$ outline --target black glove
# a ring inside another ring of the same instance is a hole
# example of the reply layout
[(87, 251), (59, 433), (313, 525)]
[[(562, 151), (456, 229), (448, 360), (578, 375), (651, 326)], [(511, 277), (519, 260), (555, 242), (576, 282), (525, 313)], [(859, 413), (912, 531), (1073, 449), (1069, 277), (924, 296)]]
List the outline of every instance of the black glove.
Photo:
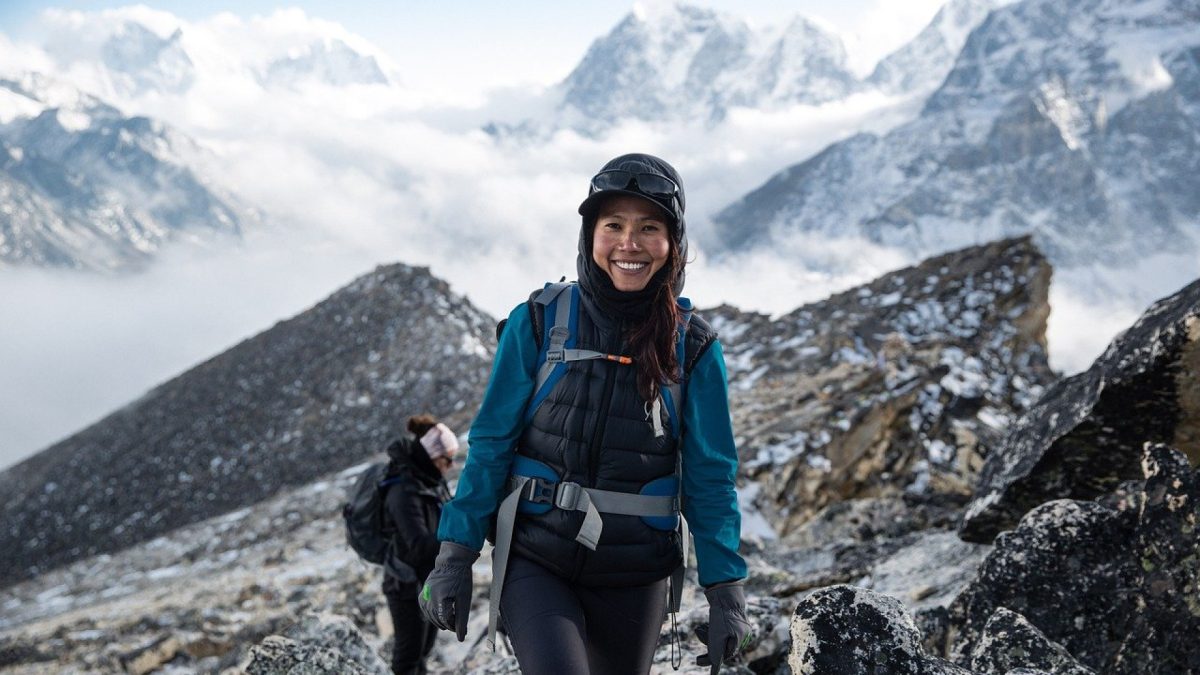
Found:
[(458, 641), (463, 643), (466, 635), (473, 587), (471, 568), (479, 553), (467, 547), (450, 542), (442, 542), (432, 571), (427, 578), (418, 598), (420, 607), (427, 620), (438, 629), (456, 632)]
[(709, 625), (697, 627), (696, 636), (708, 647), (708, 652), (697, 657), (697, 665), (704, 666), (711, 665), (711, 675), (716, 675), (719, 671), (721, 663), (731, 659), (747, 646), (751, 637), (750, 633), (751, 627), (746, 616), (746, 604), (742, 582), (736, 581), (714, 585), (704, 590), (709, 602)]

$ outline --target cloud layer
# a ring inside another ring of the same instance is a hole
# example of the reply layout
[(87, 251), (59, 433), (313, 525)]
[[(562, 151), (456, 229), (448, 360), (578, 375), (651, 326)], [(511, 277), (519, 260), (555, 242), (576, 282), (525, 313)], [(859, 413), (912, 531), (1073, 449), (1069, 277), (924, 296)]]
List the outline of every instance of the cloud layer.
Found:
[[(723, 303), (778, 314), (914, 261), (865, 242), (810, 239), (795, 242), (787, 256), (760, 254), (712, 265), (704, 251), (714, 213), (780, 169), (856, 132), (884, 132), (917, 114), (921, 100), (862, 94), (840, 102), (769, 112), (736, 110), (716, 129), (701, 123), (664, 128), (629, 122), (598, 140), (563, 130), (535, 143), (498, 141), (478, 130), (501, 110), (513, 119), (536, 114), (543, 103), (536, 89), (493, 92), (487, 102), (433, 100), (404, 86), (403, 69), (378, 49), (339, 25), (290, 10), (246, 20), (226, 13), (195, 23), (142, 7), (93, 13), (51, 12), (46, 15), (44, 49), (0, 39), (0, 55), (9, 70), (31, 69), (52, 73), (110, 100), (128, 112), (163, 119), (195, 138), (209, 151), (199, 162), (207, 176), (267, 213), (267, 222), (232, 250), (181, 246), (171, 250), (145, 274), (115, 278), (0, 269), (0, 316), (17, 318), (0, 326), (4, 357), (0, 364), (0, 466), (8, 465), (110, 412), (170, 376), (311, 305), (375, 265), (397, 261), (426, 266), (491, 314), (500, 317), (545, 281), (574, 276), (579, 204), (591, 173), (610, 157), (632, 150), (657, 154), (677, 165), (687, 183), (695, 259), (689, 271), (687, 293), (702, 307)], [(106, 38), (134, 20), (165, 41), (175, 33), (195, 71), (184, 91), (133, 90), (101, 62)], [(318, 80), (272, 85), (260, 77), (271, 62), (335, 40), (376, 59), (392, 84), (332, 87)], [(1057, 296), (1056, 315), (1090, 318), (1052, 323), (1052, 348), (1058, 368), (1079, 369), (1132, 315), (1124, 304), (1104, 310), (1068, 294)], [(1071, 346), (1059, 355), (1055, 342)]]

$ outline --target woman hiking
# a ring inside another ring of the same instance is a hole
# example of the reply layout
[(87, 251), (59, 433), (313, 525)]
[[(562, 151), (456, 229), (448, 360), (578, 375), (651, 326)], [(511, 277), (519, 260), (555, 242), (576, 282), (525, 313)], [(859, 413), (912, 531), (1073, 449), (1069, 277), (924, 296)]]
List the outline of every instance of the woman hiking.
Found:
[(738, 552), (740, 519), (735, 490), (737, 459), (729, 413), (724, 358), (714, 332), (681, 297), (686, 259), (685, 196), (679, 175), (667, 162), (647, 154), (629, 154), (612, 159), (593, 177), (579, 211), (582, 217), (577, 260), (578, 284), (550, 284), (512, 311), (504, 324), (484, 400), (470, 432), (470, 451), (453, 500), (446, 505), (437, 535), (441, 542), (436, 564), (420, 594), (421, 607), (433, 625), (465, 638), (472, 589), (471, 566), (494, 527), (493, 610), (488, 633), (494, 633), (496, 606), (522, 671), (528, 675), (572, 673), (622, 674), (649, 672), (668, 604), (668, 589), (678, 598), (686, 528), (679, 527), (681, 511), (694, 538), (699, 577), (710, 606), (704, 666), (711, 660), (713, 674), (743, 647), (749, 633), (742, 583), (748, 569)]
[(394, 441), (388, 446), (389, 464), (387, 473), (389, 485), (384, 502), (388, 524), (392, 533), (384, 568), (383, 590), (394, 626), (394, 639), (391, 668), (398, 675), (420, 675), (426, 673), (425, 661), (435, 642), (436, 629), (424, 619), (417, 602), (418, 588), (433, 568), (439, 545), (436, 534), (443, 505), (450, 496), (444, 478), (459, 447), (454, 433), (434, 417), (426, 414), (410, 417), (406, 426), (411, 436)]

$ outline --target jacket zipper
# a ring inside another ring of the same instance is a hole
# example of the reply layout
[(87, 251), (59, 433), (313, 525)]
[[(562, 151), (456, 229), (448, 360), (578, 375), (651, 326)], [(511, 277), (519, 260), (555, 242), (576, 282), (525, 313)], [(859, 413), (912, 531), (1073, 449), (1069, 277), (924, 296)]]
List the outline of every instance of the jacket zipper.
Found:
[[(605, 369), (604, 378), (604, 388), (600, 408), (589, 447), (589, 463), (587, 487), (596, 487), (599, 459), (608, 413), (610, 409), (616, 376), (615, 369), (616, 365), (608, 362), (596, 362), (600, 367)], [(589, 551), (581, 544), (577, 544), (578, 555), (574, 578), (578, 579), (582, 572)]]

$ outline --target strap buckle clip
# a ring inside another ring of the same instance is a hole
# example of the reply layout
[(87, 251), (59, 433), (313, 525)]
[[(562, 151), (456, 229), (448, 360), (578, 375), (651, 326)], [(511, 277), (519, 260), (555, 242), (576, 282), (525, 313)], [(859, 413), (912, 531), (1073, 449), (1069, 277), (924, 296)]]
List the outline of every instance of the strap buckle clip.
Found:
[(575, 510), (579, 502), (580, 495), (583, 493), (583, 487), (577, 483), (573, 482), (562, 482), (558, 484), (555, 496), (554, 503), (556, 507), (566, 510)]
[(556, 483), (546, 480), (540, 478), (534, 477), (527, 482), (528, 489), (525, 498), (530, 502), (536, 504), (552, 504), (554, 501)]

